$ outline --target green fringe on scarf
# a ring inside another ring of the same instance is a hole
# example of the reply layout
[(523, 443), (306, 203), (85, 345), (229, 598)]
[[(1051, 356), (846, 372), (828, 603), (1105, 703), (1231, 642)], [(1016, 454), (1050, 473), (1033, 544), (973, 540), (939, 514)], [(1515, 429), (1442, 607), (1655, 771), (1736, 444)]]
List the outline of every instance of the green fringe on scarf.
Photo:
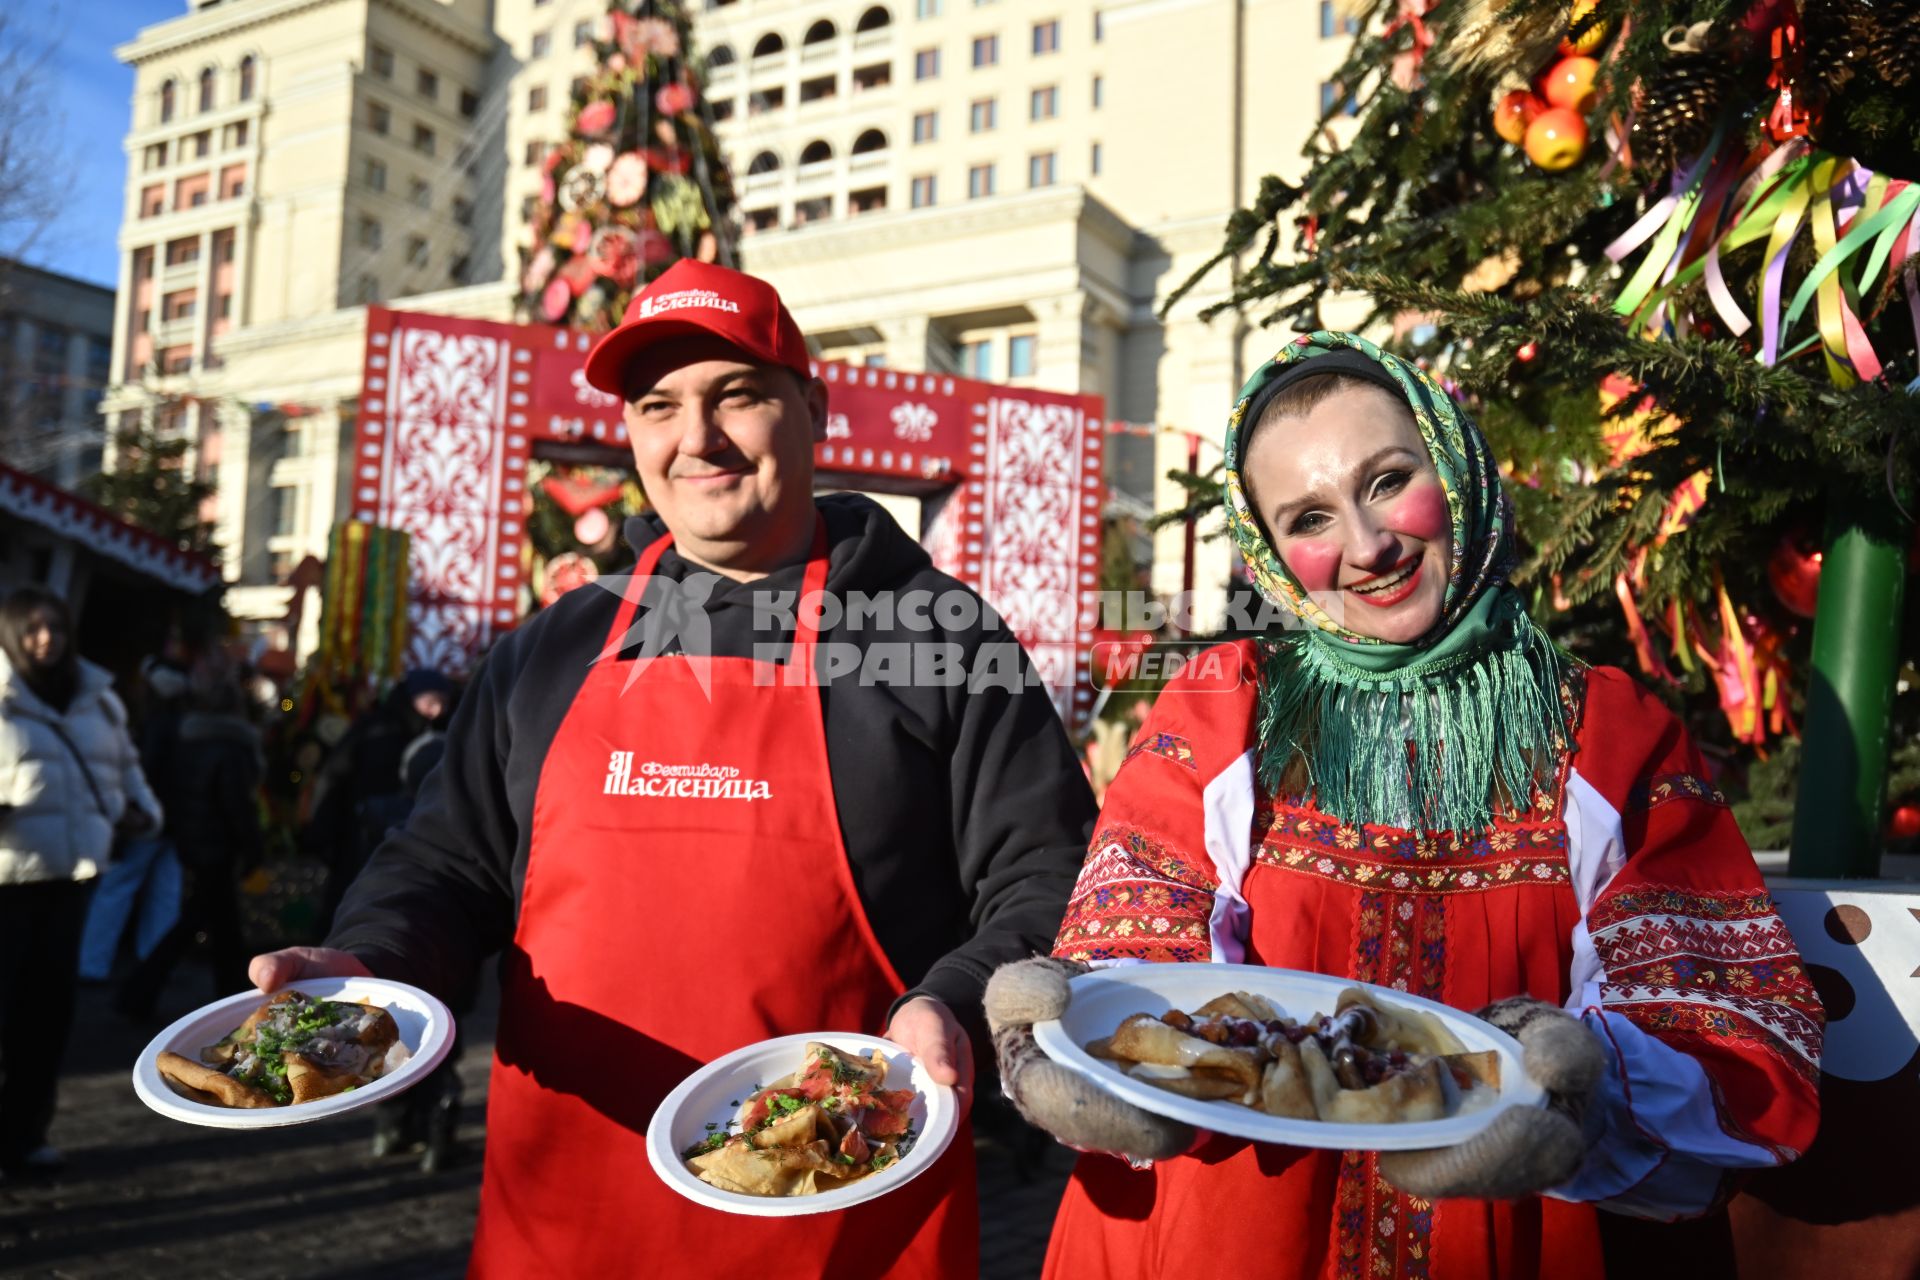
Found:
[(1390, 670), (1369, 670), (1362, 650), (1351, 660), (1325, 634), (1297, 633), (1277, 641), (1263, 663), (1259, 701), (1260, 780), (1266, 793), (1311, 802), (1323, 813), (1354, 825), (1365, 823), (1425, 831), (1476, 832), (1491, 825), (1498, 805), (1508, 814), (1526, 811), (1536, 789), (1546, 786), (1570, 741), (1569, 711), (1560, 694), (1572, 660), (1527, 618), (1522, 600), (1509, 588), (1497, 586), (1477, 602), (1472, 623), (1417, 660)]

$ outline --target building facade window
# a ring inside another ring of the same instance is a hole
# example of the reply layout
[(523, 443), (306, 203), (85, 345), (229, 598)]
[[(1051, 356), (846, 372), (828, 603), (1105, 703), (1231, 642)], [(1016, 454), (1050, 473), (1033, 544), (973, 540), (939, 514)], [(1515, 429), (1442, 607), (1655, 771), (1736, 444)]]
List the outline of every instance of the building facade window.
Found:
[(242, 59), (239, 69), (237, 95), (239, 102), (250, 102), (253, 98), (256, 85), (256, 59), (250, 55)]
[(379, 160), (369, 158), (366, 163), (365, 178), (367, 186), (374, 191), (383, 193), (386, 189), (388, 172), (386, 165)]
[(466, 119), (472, 119), (476, 117), (479, 111), (480, 101), (478, 94), (471, 90), (463, 89), (459, 92), (458, 106), (459, 114)]
[(160, 123), (169, 123), (173, 120), (176, 109), (176, 98), (177, 88), (175, 82), (170, 80), (161, 85), (160, 96)]
[(437, 142), (435, 134), (428, 126), (416, 124), (413, 132), (412, 145), (415, 150), (427, 156), (433, 156), (436, 151)]
[(592, 42), (593, 34), (593, 24), (589, 21), (580, 21), (575, 24), (573, 30), (573, 44), (575, 48), (584, 47)]
[(551, 36), (549, 32), (542, 31), (533, 34), (530, 47), (530, 56), (534, 58), (541, 58), (547, 56), (551, 47)]
[(887, 205), (887, 189), (883, 186), (849, 192), (848, 200), (849, 215), (857, 215), (880, 211), (884, 211)]
[(531, 86), (528, 92), (527, 105), (528, 112), (538, 112), (544, 110), (547, 104), (547, 88), (543, 85)]
[(938, 114), (934, 111), (915, 113), (912, 123), (912, 141), (916, 144), (928, 143), (938, 140)]
[(391, 111), (383, 105), (378, 103), (369, 103), (368, 112), (369, 126), (373, 132), (379, 135), (388, 135), (391, 130)]
[(1058, 114), (1058, 89), (1054, 85), (1035, 89), (1031, 92), (1031, 118), (1036, 121), (1055, 118)]
[(794, 225), (799, 226), (827, 220), (832, 216), (832, 197), (818, 197), (795, 202)]
[(452, 216), (456, 224), (463, 226), (472, 226), (476, 207), (473, 201), (464, 197), (455, 197), (452, 202), (451, 207)]
[(364, 216), (359, 220), (358, 233), (358, 242), (362, 248), (378, 250), (383, 244), (383, 229), (381, 223), (373, 218)]
[(919, 50), (915, 54), (915, 78), (922, 81), (938, 77), (940, 69), (940, 51), (936, 48)]
[(439, 80), (436, 73), (423, 67), (417, 70), (416, 81), (416, 89), (419, 95), (427, 99), (437, 101)]
[(1102, 76), (1095, 75), (1092, 80), (1091, 102), (1094, 109), (1098, 109), (1103, 106), (1104, 98), (1104, 80)]
[(1319, 0), (1318, 9), (1319, 33), (1321, 39), (1332, 39), (1339, 35), (1351, 35), (1357, 33), (1359, 25), (1358, 19), (1350, 16), (1342, 18), (1338, 14), (1333, 0)]
[(997, 119), (996, 99), (987, 98), (974, 101), (970, 106), (969, 120), (970, 132), (975, 133), (990, 131), (996, 127)]
[(1091, 144), (1090, 151), (1090, 171), (1093, 176), (1099, 176), (1102, 170), (1102, 144), (1096, 141)]
[(1057, 19), (1034, 23), (1032, 29), (1032, 53), (1036, 56), (1054, 53), (1060, 50), (1060, 24)]
[(1093, 41), (1098, 44), (1104, 40), (1104, 12), (1096, 9), (1093, 14)]
[(735, 100), (731, 98), (709, 99), (709, 104), (713, 120), (717, 122), (722, 122), (732, 119), (735, 114)]
[(167, 154), (167, 145), (163, 143), (157, 143), (146, 146), (143, 153), (143, 169), (148, 170), (165, 167)]
[(212, 135), (210, 130), (204, 130), (191, 136), (190, 140), (195, 158), (204, 158), (210, 154), (212, 149)]
[(746, 212), (746, 225), (749, 230), (755, 232), (763, 232), (777, 230), (779, 225), (779, 213), (777, 208), (762, 208)]
[(376, 44), (370, 47), (369, 64), (373, 73), (383, 79), (391, 80), (394, 70), (394, 55), (390, 49)]
[(203, 113), (213, 111), (215, 104), (215, 89), (216, 77), (213, 68), (206, 68), (200, 73), (198, 90), (198, 110)]
[(538, 139), (529, 139), (525, 145), (523, 160), (526, 167), (535, 167), (541, 162), (545, 151), (545, 143)]
[(1008, 377), (1029, 377), (1034, 375), (1037, 340), (1035, 335), (1027, 334), (1010, 336), (1008, 344)]
[(942, 7), (942, 0), (916, 0), (916, 18), (923, 20), (937, 18), (941, 15)]
[(910, 203), (912, 208), (921, 208), (933, 206), (936, 201), (936, 177), (929, 174), (912, 177), (910, 191)]
[(972, 44), (972, 67), (983, 68), (997, 65), (999, 58), (999, 47), (997, 34), (973, 38)]
[(407, 261), (410, 266), (419, 267), (426, 267), (429, 263), (429, 248), (427, 238), (415, 235), (409, 237), (407, 245)]
[(430, 208), (432, 203), (432, 192), (431, 185), (426, 181), (416, 178), (409, 183), (409, 196), (411, 203), (420, 208)]
[(993, 195), (995, 190), (995, 166), (991, 163), (969, 167), (969, 198), (983, 198)]
[(961, 374), (971, 378), (985, 380), (993, 378), (992, 342), (988, 339), (960, 343), (957, 351)]
[(1054, 185), (1056, 178), (1056, 153), (1050, 151), (1031, 155), (1029, 159), (1029, 187), (1036, 188)]

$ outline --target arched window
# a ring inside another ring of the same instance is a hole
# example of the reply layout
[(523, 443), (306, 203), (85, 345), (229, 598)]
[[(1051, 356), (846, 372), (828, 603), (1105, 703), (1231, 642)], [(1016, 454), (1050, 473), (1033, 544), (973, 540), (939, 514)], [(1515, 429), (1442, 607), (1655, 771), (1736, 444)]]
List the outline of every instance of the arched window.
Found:
[(715, 9), (736, 3), (739, 0), (709, 0), (709, 8)]
[(710, 69), (733, 65), (735, 61), (735, 53), (729, 44), (722, 43), (713, 47), (707, 54), (707, 64)]
[(749, 175), (759, 175), (777, 172), (781, 168), (778, 156), (773, 151), (762, 151), (755, 155), (749, 165), (748, 170)]
[(867, 9), (858, 20), (855, 32), (860, 33), (881, 29), (891, 25), (891, 15), (885, 7), (876, 5)]
[(783, 51), (786, 46), (783, 38), (779, 34), (770, 32), (760, 38), (753, 46), (752, 55), (756, 58), (777, 54)]
[(239, 70), (238, 89), (238, 100), (242, 102), (252, 101), (255, 90), (256, 61), (253, 56), (249, 55), (242, 59)]
[(810, 25), (803, 38), (803, 45), (814, 45), (832, 40), (837, 34), (837, 29), (830, 20), (822, 19)]
[(174, 118), (176, 107), (176, 83), (170, 79), (162, 85), (160, 91), (160, 123), (170, 123)]
[(213, 110), (215, 102), (215, 90), (216, 76), (214, 70), (210, 67), (202, 70), (199, 77), (198, 110), (203, 113)]
[(806, 145), (800, 154), (799, 163), (805, 165), (827, 161), (833, 159), (833, 152), (831, 147), (825, 140), (816, 140)]
[(878, 129), (868, 129), (860, 134), (854, 142), (851, 150), (854, 155), (865, 154), (885, 150), (889, 143), (884, 133)]

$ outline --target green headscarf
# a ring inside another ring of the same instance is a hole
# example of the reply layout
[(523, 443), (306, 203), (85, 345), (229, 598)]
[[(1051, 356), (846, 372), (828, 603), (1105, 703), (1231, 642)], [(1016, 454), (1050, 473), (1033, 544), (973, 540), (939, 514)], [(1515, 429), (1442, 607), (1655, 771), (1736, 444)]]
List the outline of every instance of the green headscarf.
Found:
[[(1346, 822), (1465, 832), (1483, 829), (1499, 811), (1525, 808), (1570, 741), (1569, 712), (1560, 690), (1568, 660), (1531, 620), (1518, 593), (1505, 580), (1514, 559), (1513, 518), (1494, 459), (1476, 425), (1429, 375), (1352, 334), (1322, 331), (1297, 338), (1254, 373), (1242, 389), (1226, 428), (1226, 502), (1230, 532), (1262, 596), (1307, 624), (1274, 641), (1261, 670), (1259, 742), (1261, 783), (1275, 794), (1304, 784), (1317, 808)], [(1337, 351), (1359, 352), (1385, 370), (1404, 395), (1443, 487), (1451, 521), (1453, 551), (1441, 616), (1432, 631), (1410, 644), (1393, 644), (1344, 629), (1315, 602), (1278, 557), (1248, 502), (1241, 469), (1249, 407), (1269, 384), (1298, 363)]]

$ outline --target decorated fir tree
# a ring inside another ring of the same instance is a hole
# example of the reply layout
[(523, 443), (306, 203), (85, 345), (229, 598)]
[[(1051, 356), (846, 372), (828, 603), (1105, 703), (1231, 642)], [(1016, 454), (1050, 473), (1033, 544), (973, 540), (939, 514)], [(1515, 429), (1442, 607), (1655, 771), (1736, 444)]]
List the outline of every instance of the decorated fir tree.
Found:
[(547, 153), (541, 194), (523, 267), (520, 309), (525, 320), (600, 332), (617, 324), (632, 293), (683, 256), (733, 265), (734, 203), (730, 177), (721, 159), (701, 91), (702, 77), (691, 47), (688, 19), (674, 0), (613, 0), (596, 33), (597, 69), (578, 84), (569, 112), (568, 137)]
[[(568, 137), (545, 156), (542, 190), (524, 255), (518, 311), (522, 320), (601, 332), (618, 323), (633, 293), (683, 256), (734, 265), (735, 211), (731, 180), (716, 144), (686, 14), (674, 0), (613, 0), (595, 35), (596, 70), (577, 85), (569, 110)], [(529, 531), (534, 561), (530, 578), (543, 599), (620, 558), (619, 526), (644, 504), (628, 473), (617, 468), (542, 464)]]
[[(1309, 169), (1298, 185), (1267, 177), (1253, 205), (1230, 218), (1224, 250), (1206, 269), (1233, 271), (1232, 305), (1285, 333), (1318, 329), (1331, 299), (1350, 325), (1356, 297), (1372, 324), (1460, 388), (1506, 460), (1528, 550), (1518, 575), (1546, 625), (1583, 657), (1633, 666), (1685, 704), (1692, 724), (1739, 757), (1752, 758), (1792, 731), (1807, 688), (1809, 637), (1829, 519), (1841, 514), (1881, 543), (1908, 544), (1920, 435), (1915, 342), (1920, 316), (1920, 4), (1913, 0), (1483, 0), (1369, 0), (1363, 28), (1336, 80), (1345, 90), (1307, 146)], [(1895, 742), (1920, 724), (1920, 696), (1895, 705)], [(1198, 508), (1217, 502), (1217, 477), (1187, 477)], [(1910, 671), (1920, 629), (1907, 625), (1901, 655)]]

